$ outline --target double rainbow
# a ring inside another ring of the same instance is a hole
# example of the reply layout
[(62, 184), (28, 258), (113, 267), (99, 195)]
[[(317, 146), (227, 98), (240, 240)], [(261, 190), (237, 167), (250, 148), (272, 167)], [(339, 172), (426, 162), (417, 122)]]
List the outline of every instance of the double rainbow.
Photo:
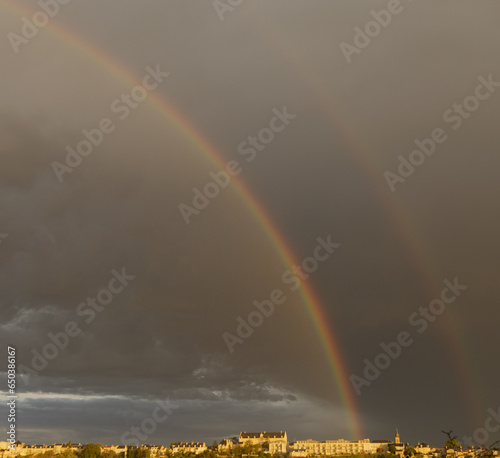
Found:
[[(266, 24), (265, 18), (255, 16), (251, 19), (259, 22), (259, 30), (267, 31), (259, 36), (271, 37), (270, 41), (279, 55), (293, 67), (294, 73), (314, 96), (323, 111), (324, 117), (341, 135), (374, 189), (379, 201), (395, 232), (429, 297), (437, 297), (442, 287), (433, 274), (433, 261), (412, 225), (409, 217), (394, 195), (389, 194), (387, 187), (369, 154), (369, 149), (352, 131), (338, 111), (332, 110), (333, 103), (327, 103), (327, 89), (312, 72), (298, 62), (289, 46), (273, 27)], [(346, 411), (347, 422), (353, 439), (362, 437), (362, 424), (339, 347), (318, 300), (310, 286), (302, 281), (299, 291), (321, 343), (339, 394)], [(469, 412), (478, 425), (483, 418), (477, 393), (482, 393), (480, 378), (472, 369), (474, 365), (462, 337), (459, 324), (447, 313), (448, 326), (443, 338), (453, 361)], [(174, 106), (168, 103), (156, 93), (150, 93), (147, 99), (155, 109), (218, 168), (224, 169), (226, 162), (215, 146)], [(52, 19), (46, 27), (56, 38), (78, 51), (81, 55), (132, 87), (142, 83), (111, 57), (77, 36)], [(298, 263), (284, 237), (241, 179), (236, 176), (230, 182), (253, 216), (257, 220), (285, 266)], [(15, 14), (30, 16), (35, 12), (11, 0), (0, 0), (0, 4)]]

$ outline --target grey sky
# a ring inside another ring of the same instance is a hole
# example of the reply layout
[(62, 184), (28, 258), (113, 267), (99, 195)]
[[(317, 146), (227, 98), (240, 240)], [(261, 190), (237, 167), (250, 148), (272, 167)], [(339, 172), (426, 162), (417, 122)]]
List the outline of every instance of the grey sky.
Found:
[[(192, 206), (193, 188), (202, 189), (219, 168), (152, 100), (155, 96), (175, 107), (218, 151), (224, 163), (236, 159), (243, 169), (239, 176), (270, 217), (299, 261), (313, 254), (319, 236), (341, 244), (306, 281), (320, 300), (328, 328), (335, 334), (348, 374), (363, 376), (366, 358), (372, 363), (384, 344), (407, 330), (414, 342), (357, 396), (351, 385), (366, 438), (391, 438), (397, 425), (404, 441), (443, 444), (442, 429), (453, 429), (460, 438), (483, 426), (489, 410), (500, 408), (498, 355), (499, 189), (498, 123), (500, 68), (497, 58), (500, 6), (497, 2), (400, 1), (400, 10), (370, 43), (346, 59), (340, 43), (354, 45), (355, 27), (363, 28), (388, 2), (296, 0), (246, 1), (220, 19), (211, 2), (109, 0), (105, 2), (72, 0), (15, 53), (6, 33), (20, 33), (27, 12), (0, 2), (2, 72), (0, 233), (10, 234), (0, 245), (2, 346), (15, 345), (19, 365), (31, 365), (32, 349), (39, 350), (71, 320), (83, 330), (26, 386), (20, 379), (19, 439), (30, 444), (58, 441), (118, 443), (123, 432), (150, 414), (156, 401), (168, 398), (177, 408), (147, 441), (215, 440), (245, 430), (287, 430), (291, 439), (351, 437), (344, 405), (316, 331), (300, 294), (283, 283), (282, 276), (287, 269), (274, 245), (233, 185), (227, 186), (187, 226), (177, 206), (182, 203)], [(266, 299), (274, 288), (283, 289), (288, 299), (231, 354), (222, 337), (225, 332), (236, 334), (237, 318), (255, 310), (252, 301)], [(123, 121), (112, 108), (113, 101), (134, 89), (132, 83), (110, 67), (111, 60), (141, 81), (150, 65), (170, 74)], [(115, 129), (60, 183), (51, 164), (65, 161), (66, 145), (76, 148), (84, 129), (95, 129), (103, 118), (111, 119)], [(136, 277), (88, 325), (76, 308), (108, 285), (113, 268)], [(468, 286), (422, 333), (409, 321), (412, 314), (440, 297), (444, 279)], [(297, 116), (251, 161), (237, 150), (241, 143), (268, 126), (275, 108)], [(437, 128), (447, 139), (409, 176), (393, 181), (399, 165)], [(105, 56), (108, 66), (60, 33), (59, 25)], [(475, 109), (462, 115), (448, 111), (464, 101)], [(38, 10), (32, 2), (16, 2)]]

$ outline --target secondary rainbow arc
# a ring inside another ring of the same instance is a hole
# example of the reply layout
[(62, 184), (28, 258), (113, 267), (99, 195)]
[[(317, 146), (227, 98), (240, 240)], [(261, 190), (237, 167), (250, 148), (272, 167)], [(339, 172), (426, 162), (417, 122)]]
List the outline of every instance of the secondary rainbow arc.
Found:
[[(364, 143), (340, 115), (339, 111), (330, 108), (335, 105), (334, 99), (330, 102), (328, 92), (323, 83), (308, 67), (297, 63), (290, 47), (269, 23), (266, 17), (253, 14), (252, 21), (259, 24), (259, 34), (254, 38), (273, 36), (265, 42), (268, 46), (271, 42), (276, 47), (275, 54), (285, 58), (293, 69), (295, 74), (301, 77), (304, 85), (315, 98), (316, 102), (322, 109), (326, 119), (334, 126), (356, 159), (361, 169), (365, 174), (373, 189), (385, 213), (389, 218), (395, 233), (411, 261), (416, 272), (424, 287), (429, 298), (439, 297), (442, 286), (431, 273), (433, 269), (432, 255), (420, 239), (418, 234), (411, 223), (403, 205), (398, 202), (397, 196), (389, 195), (387, 185), (381, 178), (382, 174), (378, 170), (369, 154), (370, 147)], [(468, 354), (467, 346), (459, 336), (463, 334), (457, 321), (451, 312), (442, 318), (449, 324), (443, 334), (443, 341), (448, 351), (458, 376), (458, 382), (464, 395), (468, 410), (478, 425), (483, 421), (484, 414), (481, 410), (479, 399), (485, 390), (477, 374), (469, 369), (475, 366), (471, 357), (467, 358)], [(483, 400), (483, 405), (488, 406), (487, 402)]]

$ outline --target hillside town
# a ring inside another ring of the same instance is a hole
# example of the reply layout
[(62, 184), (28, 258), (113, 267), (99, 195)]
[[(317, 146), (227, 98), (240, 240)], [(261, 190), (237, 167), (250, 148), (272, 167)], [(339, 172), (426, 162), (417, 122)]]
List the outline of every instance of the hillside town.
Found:
[(462, 447), (455, 437), (449, 436), (445, 446), (441, 448), (430, 446), (424, 442), (413, 445), (401, 441), (398, 430), (396, 430), (394, 440), (375, 440), (365, 439), (354, 441), (341, 439), (320, 441), (311, 439), (289, 442), (286, 431), (272, 432), (241, 432), (239, 437), (223, 438), (219, 443), (215, 440), (211, 446), (203, 442), (172, 442), (169, 447), (162, 445), (150, 445), (132, 446), (124, 445), (80, 444), (64, 443), (48, 445), (28, 445), (17, 442), (14, 451), (9, 447), (9, 442), (0, 442), (0, 458), (38, 457), (43, 458), (187, 458), (196, 456), (200, 458), (210, 458), (231, 456), (238, 457), (257, 457), (261, 458), (278, 457), (298, 457), (302, 458), (322, 456), (338, 457), (343, 456), (353, 456), (361, 458), (367, 456), (383, 458), (455, 458), (496, 457), (500, 455), (498, 449), (484, 447)]

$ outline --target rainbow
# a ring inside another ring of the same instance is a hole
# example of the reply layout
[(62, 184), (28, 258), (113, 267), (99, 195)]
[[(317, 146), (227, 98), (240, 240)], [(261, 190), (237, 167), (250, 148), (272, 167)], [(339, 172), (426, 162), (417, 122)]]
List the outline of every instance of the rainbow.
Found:
[[(441, 275), (433, 271), (433, 256), (427, 248), (427, 244), (418, 235), (404, 205), (398, 202), (397, 196), (390, 193), (381, 173), (370, 154), (370, 146), (363, 143), (360, 137), (353, 132), (351, 125), (347, 124), (338, 110), (332, 110), (336, 103), (333, 98), (329, 99), (330, 90), (325, 84), (309, 67), (298, 62), (289, 43), (276, 30), (265, 15), (258, 15), (255, 9), (251, 19), (253, 25), (258, 24), (259, 35), (255, 35), (256, 39), (265, 37), (267, 47), (274, 46), (274, 54), (287, 61), (293, 69), (295, 76), (301, 79), (302, 83), (315, 98), (316, 103), (324, 110), (322, 118), (327, 120), (328, 124), (336, 127), (336, 132), (341, 134), (344, 142), (356, 159), (361, 171), (363, 171), (385, 213), (394, 229), (395, 236), (399, 239), (401, 248), (407, 255), (430, 300), (439, 296), (443, 285), (437, 279)], [(469, 354), (465, 341), (464, 333), (451, 310), (442, 317), (446, 324), (443, 328), (443, 341), (457, 374), (457, 382), (461, 387), (469, 414), (473, 419), (472, 423), (481, 424), (484, 420), (484, 413), (480, 405), (487, 407), (489, 403), (482, 396), (486, 391), (479, 377), (473, 357)], [(248, 9), (244, 13), (249, 16), (253, 10)]]
[[(310, 286), (302, 282), (299, 291), (320, 341), (330, 368), (343, 405), (346, 409), (347, 423), (353, 439), (362, 437), (362, 425), (351, 386), (348, 380), (348, 373), (342, 358), (340, 350), (332, 331), (327, 325), (327, 321), (319, 301)], [(197, 130), (185, 116), (171, 104), (168, 103), (157, 94), (153, 93), (146, 99), (200, 151), (219, 169), (225, 169), (226, 162), (218, 151), (201, 132)], [(98, 64), (113, 76), (132, 86), (140, 85), (141, 81), (112, 58), (82, 39), (51, 19), (46, 27), (54, 36), (76, 49), (89, 60)], [(299, 264), (284, 237), (278, 230), (262, 206), (254, 197), (242, 180), (234, 176), (231, 183), (248, 209), (259, 223), (267, 237), (276, 250), (283, 263), (287, 268), (292, 264)], [(1, 0), (3, 5), (7, 7), (11, 12), (18, 13), (31, 17), (35, 11), (16, 3), (14, 0)]]

